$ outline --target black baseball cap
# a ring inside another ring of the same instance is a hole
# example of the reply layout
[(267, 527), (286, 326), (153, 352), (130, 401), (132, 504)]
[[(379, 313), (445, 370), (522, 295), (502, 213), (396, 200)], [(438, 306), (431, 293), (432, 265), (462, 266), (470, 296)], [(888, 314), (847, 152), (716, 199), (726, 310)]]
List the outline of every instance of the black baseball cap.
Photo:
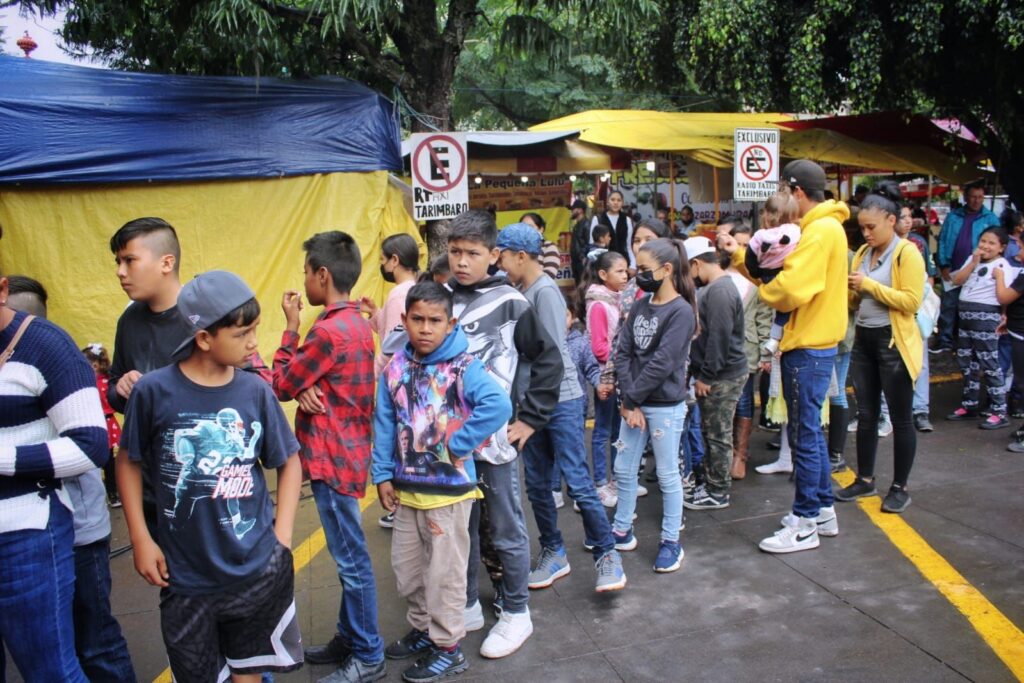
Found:
[(825, 191), (827, 182), (825, 171), (815, 162), (805, 159), (798, 159), (789, 163), (783, 168), (781, 179), (791, 187), (798, 187), (805, 191)]
[(573, 201), (570, 208), (573, 209), (580, 209), (587, 210), (587, 204), (582, 200), (576, 199), (578, 200)]
[(236, 309), (255, 297), (254, 293), (240, 277), (228, 271), (214, 270), (198, 275), (189, 282), (185, 284), (178, 296), (177, 305), (178, 312), (191, 330), (190, 336), (177, 347), (171, 356), (179, 361), (189, 356), (197, 332), (208, 328)]

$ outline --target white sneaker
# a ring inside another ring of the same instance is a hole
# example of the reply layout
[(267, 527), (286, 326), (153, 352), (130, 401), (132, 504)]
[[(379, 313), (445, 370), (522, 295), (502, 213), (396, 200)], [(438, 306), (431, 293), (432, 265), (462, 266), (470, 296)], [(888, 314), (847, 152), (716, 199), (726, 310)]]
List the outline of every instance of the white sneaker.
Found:
[(563, 494), (561, 491), (553, 491), (552, 494), (556, 510), (562, 508), (565, 504)]
[(477, 600), (473, 606), (464, 608), (464, 620), (465, 628), (466, 632), (480, 630), (485, 624), (481, 603)]
[(755, 467), (755, 471), (761, 474), (793, 473), (793, 465), (791, 459), (784, 459), (780, 457), (780, 458), (773, 462)]
[[(819, 536), (834, 537), (839, 534), (839, 529), (837, 517), (834, 506), (820, 507), (819, 514), (815, 519), (817, 526)], [(782, 518), (781, 523), (784, 525), (791, 523), (787, 520), (798, 519), (791, 512)]]
[(893, 428), (891, 421), (887, 420), (880, 420), (878, 426), (878, 435), (880, 438), (884, 438), (892, 434)]
[[(573, 508), (574, 512), (579, 513), (581, 513), (581, 508), (579, 507), (578, 502), (574, 500), (573, 503)], [(599, 497), (600, 499), (600, 494)]]
[(612, 489), (611, 484), (606, 484), (601, 486), (597, 487), (597, 493), (600, 501), (605, 508), (615, 508), (618, 500), (616, 492)]
[(788, 515), (783, 520), (783, 526), (770, 537), (763, 539), (758, 546), (762, 551), (773, 553), (788, 553), (817, 548), (820, 544), (816, 520)]
[(528, 608), (525, 612), (516, 614), (503, 611), (498, 622), (491, 630), (482, 645), (480, 653), (482, 657), (492, 659), (502, 658), (512, 654), (520, 648), (533, 632), (533, 627)]
[(638, 483), (637, 485), (636, 494), (637, 498), (644, 497), (648, 496), (648, 489), (644, 486)]
[(849, 423), (847, 427), (847, 433), (856, 433), (858, 426), (858, 418), (853, 418)]

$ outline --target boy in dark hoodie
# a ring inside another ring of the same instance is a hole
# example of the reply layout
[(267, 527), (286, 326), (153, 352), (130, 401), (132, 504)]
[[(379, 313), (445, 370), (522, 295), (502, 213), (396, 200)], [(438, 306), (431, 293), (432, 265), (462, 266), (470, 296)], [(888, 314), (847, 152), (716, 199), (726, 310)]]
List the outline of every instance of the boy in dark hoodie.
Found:
[[(468, 353), (466, 337), (452, 316), (452, 295), (441, 285), (429, 280), (413, 286), (406, 298), (406, 313), (401, 317), (410, 342), (386, 367), (379, 381), (374, 419), (373, 477), (383, 506), (394, 514), (392, 557), (398, 592), (407, 598), (410, 633), (386, 649), (386, 656), (397, 659), (421, 653), (426, 654), (402, 674), (406, 681), (430, 680), (463, 672), (469, 667), (459, 645), (466, 632), (464, 614), (467, 569), (470, 546), (469, 522), (473, 501), (484, 496), (477, 487), (473, 456), (512, 416), (510, 397), (487, 372), (483, 364)], [(442, 436), (430, 454), (415, 448), (428, 430), (435, 430)]]
[[(478, 476), (485, 495), (475, 508), (470, 524), (471, 550), (467, 579), (467, 626), (470, 630), (484, 626), (476, 582), (478, 558), (492, 547), (494, 552), (488, 563), (494, 579), (500, 565), (500, 581), (496, 585), (501, 612), (500, 620), (482, 644), (481, 655), (487, 658), (501, 658), (515, 652), (533, 632), (528, 606), (529, 542), (520, 496), (521, 486), (516, 461), (519, 451), (534, 432), (543, 428), (558, 403), (560, 383), (564, 369), (559, 346), (545, 330), (530, 303), (501, 276), (488, 276), (488, 269), (498, 261), (497, 228), (494, 217), (485, 210), (468, 210), (450, 222), (448, 246), (454, 314), (466, 334), (470, 354), (482, 361), (490, 374), (511, 396), (520, 397), (513, 404), (515, 419), (506, 429), (499, 429), (490, 442), (474, 454)], [(519, 362), (529, 363), (528, 392), (513, 387)]]

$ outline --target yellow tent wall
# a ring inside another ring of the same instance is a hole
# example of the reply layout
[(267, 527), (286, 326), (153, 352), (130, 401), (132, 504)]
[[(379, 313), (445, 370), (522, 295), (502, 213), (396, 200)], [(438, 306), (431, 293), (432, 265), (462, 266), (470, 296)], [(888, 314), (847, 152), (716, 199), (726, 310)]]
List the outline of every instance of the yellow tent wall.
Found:
[[(303, 176), (276, 179), (147, 185), (117, 185), (0, 189), (0, 226), (4, 227), (0, 248), (0, 268), (5, 275), (22, 274), (36, 278), (49, 290), (49, 318), (69, 332), (79, 346), (99, 341), (111, 349), (117, 320), (128, 301), (118, 282), (108, 239), (127, 221), (144, 216), (158, 216), (170, 222), (177, 231), (182, 246), (181, 282), (210, 269), (226, 269), (239, 274), (253, 288), (262, 307), (259, 337), (261, 354), (269, 365), (285, 324), (280, 305), (283, 290), (303, 290), (303, 241), (316, 232), (338, 229), (353, 235), (359, 246), (363, 262), (362, 274), (352, 296), (367, 295), (381, 304), (390, 286), (383, 282), (378, 269), (381, 241), (392, 234), (408, 233), (420, 241), (418, 229), (404, 208), (401, 191), (390, 185), (386, 171)], [(303, 314), (303, 330), (320, 311), (307, 306)]]

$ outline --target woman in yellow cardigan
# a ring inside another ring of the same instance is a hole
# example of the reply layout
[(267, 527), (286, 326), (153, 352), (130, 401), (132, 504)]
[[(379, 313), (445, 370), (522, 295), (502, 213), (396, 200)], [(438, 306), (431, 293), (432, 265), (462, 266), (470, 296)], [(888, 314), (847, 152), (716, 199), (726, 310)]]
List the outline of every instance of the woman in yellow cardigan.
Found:
[(896, 183), (884, 180), (862, 203), (857, 219), (866, 243), (855, 255), (849, 276), (849, 302), (855, 314), (856, 327), (850, 370), (858, 405), (857, 452), (858, 475), (854, 483), (835, 493), (836, 500), (845, 501), (876, 494), (874, 470), (878, 441), (877, 426), (883, 392), (889, 407), (894, 433), (894, 472), (892, 485), (882, 504), (882, 511), (899, 513), (911, 503), (906, 487), (916, 451), (916, 435), (912, 418), (914, 383), (921, 369), (923, 345), (915, 316), (922, 300), (925, 277), (924, 262), (918, 249), (911, 243), (898, 237), (895, 230), (899, 215), (900, 190)]

